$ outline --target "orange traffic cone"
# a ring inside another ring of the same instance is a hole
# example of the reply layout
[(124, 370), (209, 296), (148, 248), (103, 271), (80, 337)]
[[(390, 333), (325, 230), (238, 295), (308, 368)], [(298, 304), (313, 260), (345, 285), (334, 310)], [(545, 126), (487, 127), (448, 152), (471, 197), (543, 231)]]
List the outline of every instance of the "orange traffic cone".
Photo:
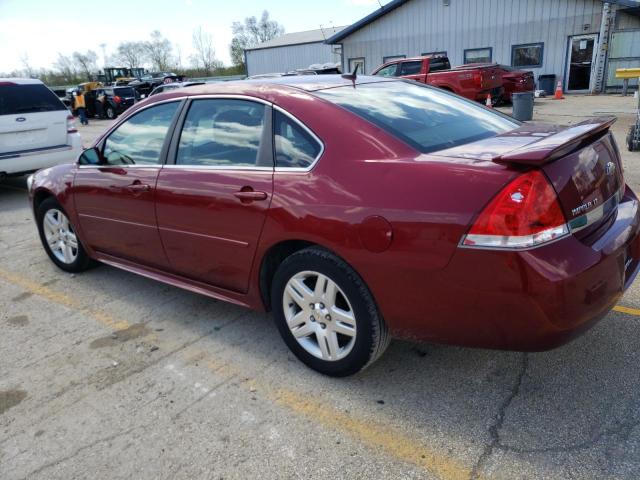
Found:
[(485, 102), (486, 107), (491, 108), (493, 108), (492, 99), (490, 92), (487, 96), (486, 103)]
[(557, 86), (555, 91), (554, 100), (560, 100), (564, 99), (561, 81), (558, 81)]

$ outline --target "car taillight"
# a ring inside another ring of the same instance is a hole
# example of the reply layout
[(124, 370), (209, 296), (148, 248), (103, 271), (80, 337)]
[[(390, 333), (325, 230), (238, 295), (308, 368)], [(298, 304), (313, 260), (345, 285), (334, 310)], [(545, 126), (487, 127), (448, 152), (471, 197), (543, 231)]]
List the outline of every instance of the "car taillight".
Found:
[(474, 81), (477, 87), (479, 88), (483, 88), (483, 81), (482, 83), (483, 77), (481, 72), (474, 72)]
[(517, 249), (534, 247), (557, 239), (570, 234), (555, 191), (543, 173), (535, 170), (519, 176), (508, 185), (486, 206), (462, 241), (464, 247)]
[(118, 96), (114, 96), (114, 101), (118, 104), (120, 104), (122, 100), (122, 98)]
[(67, 118), (67, 133), (75, 133), (78, 131), (75, 124), (75, 119), (72, 115), (68, 115)]

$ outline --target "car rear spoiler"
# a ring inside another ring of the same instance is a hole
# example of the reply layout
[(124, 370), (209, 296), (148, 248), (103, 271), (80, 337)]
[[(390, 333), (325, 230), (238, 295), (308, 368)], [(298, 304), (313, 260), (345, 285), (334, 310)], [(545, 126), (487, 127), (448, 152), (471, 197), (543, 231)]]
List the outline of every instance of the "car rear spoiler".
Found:
[(598, 117), (578, 123), (556, 133), (542, 138), (538, 141), (516, 149), (493, 159), (496, 163), (514, 164), (532, 166), (542, 166), (568, 154), (592, 142), (594, 138), (604, 134), (616, 121), (616, 117)]

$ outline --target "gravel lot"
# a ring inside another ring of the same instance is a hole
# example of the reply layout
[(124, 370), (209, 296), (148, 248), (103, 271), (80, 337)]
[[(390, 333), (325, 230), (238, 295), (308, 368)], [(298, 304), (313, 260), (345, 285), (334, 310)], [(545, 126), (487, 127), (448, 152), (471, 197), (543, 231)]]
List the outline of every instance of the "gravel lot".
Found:
[[(105, 266), (75, 277), (57, 270), (45, 255), (39, 243), (27, 201), (23, 179), (12, 179), (0, 188), (0, 479), (213, 479), (348, 478), (429, 479), (640, 478), (640, 282), (631, 288), (616, 310), (583, 337), (564, 347), (548, 353), (524, 354), (394, 342), (380, 361), (358, 376), (340, 380), (323, 377), (304, 367), (287, 350), (268, 316), (206, 298)], [(614, 130), (621, 148), (634, 108), (634, 99), (605, 96), (537, 101), (536, 119), (569, 124), (595, 114), (616, 114), (620, 119)], [(626, 173), (630, 185), (640, 191), (640, 154), (624, 152)], [(102, 120), (81, 128), (86, 144), (109, 124)]]

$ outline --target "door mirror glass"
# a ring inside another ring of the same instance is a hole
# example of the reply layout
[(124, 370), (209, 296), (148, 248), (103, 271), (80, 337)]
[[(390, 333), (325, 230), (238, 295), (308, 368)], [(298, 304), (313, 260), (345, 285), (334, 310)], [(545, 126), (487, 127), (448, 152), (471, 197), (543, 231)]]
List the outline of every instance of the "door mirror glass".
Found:
[(83, 152), (80, 156), (78, 161), (79, 165), (99, 165), (101, 162), (101, 156), (97, 148), (89, 148)]

